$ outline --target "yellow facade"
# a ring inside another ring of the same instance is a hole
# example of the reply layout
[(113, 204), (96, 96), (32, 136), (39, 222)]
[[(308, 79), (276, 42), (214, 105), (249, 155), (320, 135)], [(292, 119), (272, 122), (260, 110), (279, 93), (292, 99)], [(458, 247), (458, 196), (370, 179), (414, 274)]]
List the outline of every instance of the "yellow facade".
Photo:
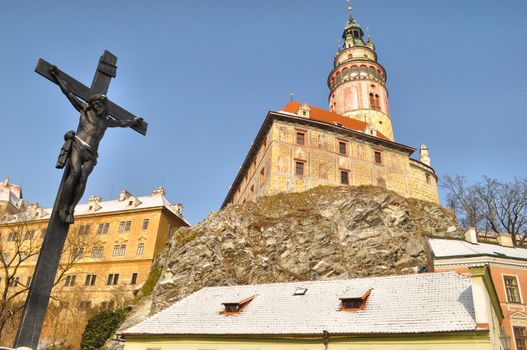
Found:
[[(128, 196), (119, 201), (89, 203), (91, 209), (95, 205), (103, 210), (90, 212), (84, 204), (85, 210), (76, 210), (75, 223), (70, 228), (56, 279), (59, 280), (53, 290), (54, 294), (78, 304), (83, 308), (102, 306), (108, 307), (121, 300), (129, 299), (133, 296), (133, 292), (143, 284), (149, 275), (154, 259), (164, 247), (171, 233), (179, 227), (188, 225), (178, 208), (169, 204), (158, 192), (149, 197), (130, 197), (135, 201), (144, 202), (148, 205), (128, 205)], [(10, 276), (18, 282), (9, 288), (10, 294), (28, 286), (37, 262), (38, 253), (47, 225), (47, 217), (42, 219), (20, 220), (12, 220), (0, 224), (0, 250), (4, 255), (6, 263), (12, 261), (8, 268)], [(15, 257), (17, 250), (28, 256), (25, 261), (18, 263), (19, 257)], [(2, 282), (7, 280), (5, 270), (1, 269), (0, 276)], [(108, 202), (111, 209), (105, 210)]]
[(390, 336), (377, 335), (369, 337), (346, 337), (330, 336), (326, 347), (321, 336), (317, 338), (291, 337), (273, 338), (231, 338), (219, 336), (215, 338), (199, 337), (194, 338), (164, 337), (152, 338), (127, 336), (124, 349), (129, 350), (446, 350), (493, 350), (488, 332), (471, 332), (469, 333), (426, 335), (412, 335)]
[[(330, 185), (334, 186), (349, 185), (354, 186), (367, 185), (382, 186), (403, 196), (438, 203), (437, 178), (433, 169), (429, 166), (411, 158), (407, 150), (401, 149), (394, 143), (376, 138), (358, 137), (341, 129), (328, 130), (315, 124), (297, 123), (291, 117), (290, 121), (274, 120), (262, 140), (254, 143), (255, 152), (248, 157), (228, 195), (225, 203), (242, 203), (255, 197), (287, 192), (301, 192), (317, 186)], [(297, 142), (297, 133), (305, 134), (303, 146)], [(298, 175), (297, 163), (302, 163), (303, 175)], [(347, 173), (348, 184), (342, 183), (342, 172)], [(345, 144), (345, 152), (340, 148)]]

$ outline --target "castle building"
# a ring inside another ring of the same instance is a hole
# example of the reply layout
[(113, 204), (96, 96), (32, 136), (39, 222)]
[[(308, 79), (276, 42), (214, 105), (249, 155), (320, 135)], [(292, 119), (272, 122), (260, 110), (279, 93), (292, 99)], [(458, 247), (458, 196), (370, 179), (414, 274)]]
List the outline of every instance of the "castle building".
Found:
[(392, 190), (404, 196), (438, 203), (437, 177), (431, 165), (427, 146), (421, 145), (419, 152), (419, 161), (410, 157), (417, 149), (395, 142), (386, 87), (387, 71), (378, 63), (375, 47), (371, 39), (364, 40), (364, 32), (351, 15), (350, 7), (350, 16), (343, 33), (344, 45), (338, 50), (334, 60), (334, 68), (329, 74), (328, 81), (329, 93), (329, 110), (325, 110), (303, 103), (292, 101), (280, 110), (268, 113), (222, 205), (241, 203), (256, 197), (286, 192), (298, 192), (322, 185), (376, 185)]
[[(101, 197), (91, 196), (86, 204), (79, 204), (75, 210), (75, 224), (71, 225), (62, 255), (53, 291), (54, 295), (60, 295), (60, 300), (66, 300), (69, 305), (83, 309), (95, 307), (108, 308), (117, 301), (131, 298), (135, 290), (139, 289), (149, 276), (155, 258), (164, 248), (169, 237), (177, 228), (189, 225), (182, 212), (182, 204), (172, 204), (167, 200), (164, 188), (157, 188), (148, 196), (135, 196), (124, 189), (117, 200), (103, 201)], [(51, 213), (51, 209), (42, 208), (37, 204), (24, 204), (17, 212), (6, 216), (0, 221), (0, 278), (1, 286), (9, 285), (9, 293), (16, 293), (29, 287), (38, 257), (39, 250), (43, 240)], [(71, 305), (71, 299), (76, 305)]]

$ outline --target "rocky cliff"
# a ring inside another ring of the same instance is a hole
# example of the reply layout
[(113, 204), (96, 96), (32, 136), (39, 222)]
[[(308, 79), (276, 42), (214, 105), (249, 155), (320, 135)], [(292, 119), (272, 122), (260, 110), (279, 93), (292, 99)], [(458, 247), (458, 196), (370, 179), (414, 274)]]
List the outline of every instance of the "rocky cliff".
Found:
[(213, 213), (201, 223), (189, 228), (181, 228), (169, 242), (160, 260), (164, 270), (154, 292), (152, 312), (158, 311), (189, 294), (206, 286), (259, 283), (336, 278), (349, 278), (361, 276), (414, 273), (426, 265), (424, 237), (428, 235), (456, 237), (462, 237), (463, 233), (453, 213), (433, 203), (404, 198), (393, 192), (370, 186), (356, 187), (319, 187), (306, 192), (263, 197), (241, 205), (230, 205), (220, 212)]

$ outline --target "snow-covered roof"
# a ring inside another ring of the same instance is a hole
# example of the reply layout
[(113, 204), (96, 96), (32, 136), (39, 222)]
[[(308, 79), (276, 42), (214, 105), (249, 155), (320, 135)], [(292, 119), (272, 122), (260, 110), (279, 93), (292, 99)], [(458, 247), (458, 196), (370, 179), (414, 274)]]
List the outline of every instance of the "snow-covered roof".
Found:
[(446, 258), (476, 256), (490, 256), (502, 258), (524, 259), (527, 260), (527, 249), (523, 248), (511, 247), (507, 247), (494, 244), (482, 243), (472, 243), (462, 240), (454, 239), (428, 238), (429, 245), (435, 258)]
[[(114, 200), (104, 201), (99, 197), (95, 196), (90, 197), (88, 203), (84, 203), (78, 204), (75, 208), (75, 217), (81, 217), (86, 215), (101, 214), (105, 214), (122, 211), (133, 210), (139, 210), (160, 207), (164, 207), (168, 210), (176, 215), (183, 220), (186, 224), (190, 225), (182, 212), (182, 204), (173, 205), (167, 199), (164, 194), (164, 189), (161, 188), (153, 191), (152, 195), (146, 196), (135, 196), (123, 190), (119, 199)], [(48, 220), (52, 212), (52, 208), (41, 208), (37, 205), (28, 205), (21, 213), (7, 216), (3, 222), (8, 223), (19, 221), (34, 220)]]
[[(474, 331), (476, 327), (470, 277), (451, 272), (445, 272), (345, 280), (301, 282), (203, 288), (144, 321), (124, 331), (123, 335), (298, 335), (322, 334), (325, 330), (331, 334), (377, 334), (428, 333), (460, 331)], [(358, 290), (372, 289), (363, 310), (340, 311), (341, 302), (339, 298), (348, 292), (352, 288)], [(248, 295), (256, 296), (237, 314), (223, 314), (225, 300), (237, 300)], [(308, 288), (304, 295), (295, 295), (295, 290), (301, 287)]]

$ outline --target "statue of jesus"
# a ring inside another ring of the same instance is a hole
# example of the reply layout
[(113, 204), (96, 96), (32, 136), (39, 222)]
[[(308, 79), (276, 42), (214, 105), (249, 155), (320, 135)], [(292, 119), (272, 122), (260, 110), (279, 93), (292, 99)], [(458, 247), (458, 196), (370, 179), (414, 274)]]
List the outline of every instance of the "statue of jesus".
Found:
[(70, 168), (65, 180), (63, 190), (64, 204), (59, 210), (59, 216), (64, 223), (74, 223), (74, 210), (84, 193), (88, 177), (92, 171), (97, 162), (99, 144), (104, 135), (107, 128), (112, 127), (132, 127), (141, 124), (143, 118), (137, 118), (129, 120), (117, 120), (108, 116), (107, 107), (107, 99), (105, 95), (99, 94), (92, 95), (85, 103), (68, 90), (67, 84), (61, 79), (59, 70), (53, 65), (50, 69), (51, 75), (76, 110), (80, 112), (79, 124), (76, 132), (70, 131), (65, 135), (65, 143), (61, 151), (56, 167), (63, 168), (69, 158)]

